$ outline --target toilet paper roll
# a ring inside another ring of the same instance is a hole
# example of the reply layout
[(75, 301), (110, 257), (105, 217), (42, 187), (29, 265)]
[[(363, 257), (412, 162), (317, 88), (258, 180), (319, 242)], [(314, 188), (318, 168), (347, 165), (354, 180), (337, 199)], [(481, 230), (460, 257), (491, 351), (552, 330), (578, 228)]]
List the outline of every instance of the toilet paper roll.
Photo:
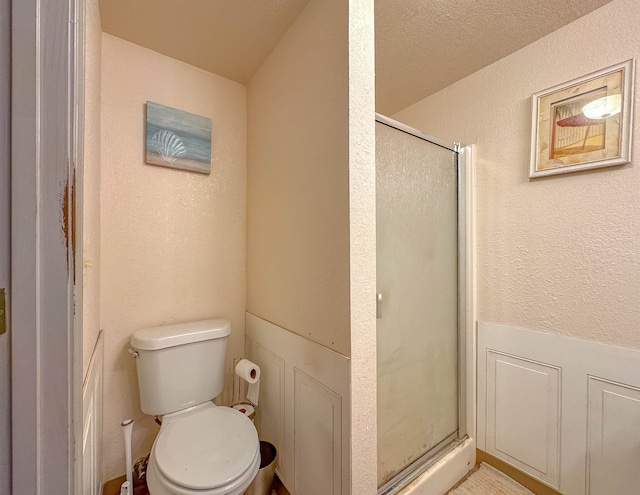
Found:
[(260, 378), (260, 368), (256, 364), (252, 362), (247, 359), (241, 359), (236, 366), (235, 371), (238, 376), (246, 381), (250, 384), (254, 384), (258, 382)]
[(258, 405), (259, 395), (259, 379), (257, 382), (253, 384), (249, 384), (247, 395), (247, 399), (253, 404), (256, 406)]
[(247, 395), (247, 399), (255, 406), (258, 406), (259, 393), (260, 368), (254, 363), (246, 359), (241, 359), (236, 366), (235, 371), (238, 376), (249, 383)]
[(255, 416), (255, 409), (252, 405), (248, 404), (241, 403), (233, 406), (233, 408), (237, 410), (242, 413), (248, 417), (253, 421)]

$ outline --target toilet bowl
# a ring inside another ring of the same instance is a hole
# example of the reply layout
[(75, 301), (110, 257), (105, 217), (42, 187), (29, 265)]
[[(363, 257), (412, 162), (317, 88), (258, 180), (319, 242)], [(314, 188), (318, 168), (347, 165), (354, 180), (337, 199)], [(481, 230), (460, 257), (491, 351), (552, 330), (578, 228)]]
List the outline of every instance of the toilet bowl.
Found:
[(165, 416), (161, 429), (154, 443), (150, 457), (147, 475), (147, 482), (151, 495), (234, 495), (243, 493), (257, 474), (260, 462), (259, 443), (254, 425), (245, 415), (231, 408), (219, 407), (210, 402), (183, 411)]
[(158, 327), (136, 331), (130, 340), (136, 356), (141, 405), (144, 413), (162, 416), (162, 425), (153, 445), (147, 470), (147, 484), (151, 495), (240, 495), (247, 489), (257, 474), (260, 463), (259, 439), (254, 424), (242, 413), (232, 408), (215, 405), (210, 401), (222, 391), (226, 342), (231, 329), (227, 320), (206, 320), (208, 321)]

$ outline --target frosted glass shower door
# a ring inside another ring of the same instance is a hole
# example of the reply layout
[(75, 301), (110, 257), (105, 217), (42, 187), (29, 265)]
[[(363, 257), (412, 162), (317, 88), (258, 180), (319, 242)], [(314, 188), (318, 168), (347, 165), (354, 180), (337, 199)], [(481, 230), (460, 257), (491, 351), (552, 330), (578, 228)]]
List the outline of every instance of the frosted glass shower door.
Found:
[(378, 391), (378, 485), (382, 485), (458, 432), (458, 196), (457, 153), (376, 121), (377, 251), (377, 291), (381, 296), (380, 313), (377, 321)]

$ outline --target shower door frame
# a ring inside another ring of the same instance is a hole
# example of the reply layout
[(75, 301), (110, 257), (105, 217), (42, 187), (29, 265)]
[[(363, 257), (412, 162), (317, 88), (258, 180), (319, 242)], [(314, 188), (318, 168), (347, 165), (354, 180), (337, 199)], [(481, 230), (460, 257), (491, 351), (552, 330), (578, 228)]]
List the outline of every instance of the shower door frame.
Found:
[(466, 457), (472, 456), (471, 466), (464, 467), (465, 461), (456, 469), (446, 471), (443, 475), (452, 479), (444, 484), (452, 486), (475, 465), (476, 376), (475, 295), (475, 256), (474, 193), (473, 146), (460, 146), (460, 143), (447, 144), (436, 138), (425, 135), (416, 129), (377, 113), (374, 120), (382, 124), (432, 144), (449, 150), (456, 155), (458, 205), (457, 210), (458, 253), (457, 261), (458, 275), (458, 427), (457, 432), (449, 436), (406, 467), (398, 474), (378, 488), (378, 495), (393, 495), (430, 470), (436, 462), (451, 454), (456, 449), (465, 450)]

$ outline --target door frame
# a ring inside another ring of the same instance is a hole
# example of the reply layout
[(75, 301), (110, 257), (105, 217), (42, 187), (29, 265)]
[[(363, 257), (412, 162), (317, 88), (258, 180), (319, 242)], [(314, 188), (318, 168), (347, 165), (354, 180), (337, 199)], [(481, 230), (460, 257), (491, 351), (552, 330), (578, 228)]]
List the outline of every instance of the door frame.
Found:
[(82, 250), (82, 153), (84, 0), (13, 0), (12, 7), (11, 191), (12, 363), (12, 492), (18, 494), (81, 494), (82, 346), (82, 271), (80, 267)]
[[(5, 289), (7, 314), (3, 316), (7, 325), (10, 323), (10, 235), (10, 87), (11, 80), (10, 76), (11, 54), (10, 23), (11, 0), (0, 0), (0, 110), (1, 114), (0, 121), (0, 288)], [(11, 395), (10, 384), (10, 331), (0, 335), (0, 443), (3, 449), (0, 453), (0, 493), (10, 493), (11, 487), (11, 422), (10, 413), (11, 409), (10, 400)]]

